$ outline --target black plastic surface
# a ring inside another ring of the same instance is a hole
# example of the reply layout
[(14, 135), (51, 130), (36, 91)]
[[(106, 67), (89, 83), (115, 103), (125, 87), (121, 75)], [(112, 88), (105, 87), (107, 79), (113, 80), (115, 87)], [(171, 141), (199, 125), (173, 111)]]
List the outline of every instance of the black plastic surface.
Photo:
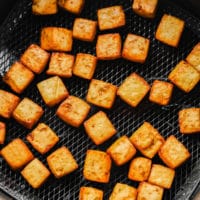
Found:
[[(200, 152), (200, 135), (181, 135), (179, 132), (178, 121), (178, 111), (183, 108), (194, 107), (200, 107), (200, 85), (196, 86), (194, 90), (188, 94), (186, 94), (175, 87), (171, 102), (167, 107), (162, 107), (149, 102), (147, 97), (141, 102), (137, 108), (131, 108), (117, 98), (113, 108), (105, 111), (119, 132), (103, 145), (96, 147), (85, 134), (83, 127), (77, 129), (69, 126), (56, 117), (55, 112), (56, 108), (48, 108), (42, 100), (36, 87), (36, 83), (49, 77), (44, 73), (36, 77), (34, 81), (20, 97), (26, 96), (32, 99), (44, 108), (45, 112), (40, 121), (49, 125), (60, 136), (60, 141), (50, 152), (43, 156), (40, 155), (27, 143), (36, 156), (46, 164), (46, 156), (62, 145), (66, 145), (71, 150), (79, 165), (79, 169), (73, 173), (57, 181), (52, 175), (48, 180), (40, 189), (36, 190), (32, 189), (21, 176), (19, 172), (14, 172), (10, 169), (2, 158), (0, 158), (0, 188), (15, 198), (19, 200), (57, 199), (78, 200), (79, 188), (84, 185), (93, 186), (104, 190), (104, 199), (108, 199), (114, 185), (118, 182), (126, 183), (137, 187), (138, 183), (128, 180), (127, 175), (129, 164), (121, 167), (117, 167), (113, 164), (110, 181), (109, 184), (102, 184), (94, 183), (84, 180), (82, 173), (86, 150), (89, 149), (97, 149), (106, 150), (109, 145), (122, 135), (130, 136), (144, 121), (150, 122), (165, 138), (172, 134), (185, 144), (191, 154), (191, 158), (182, 166), (176, 170), (176, 177), (173, 184), (172, 189), (165, 191), (163, 200), (181, 199), (188, 200), (200, 179), (195, 178), (199, 172)], [(127, 34), (131, 32), (151, 39), (151, 46), (147, 62), (143, 65), (126, 61), (122, 59), (111, 61), (99, 61), (97, 67), (94, 78), (110, 82), (119, 86), (126, 77), (132, 72), (136, 72), (142, 76), (151, 84), (155, 79), (166, 80), (169, 73), (179, 61), (185, 58), (195, 44), (199, 41), (200, 33), (200, 20), (173, 4), (167, 1), (162, 1), (159, 6), (158, 12), (156, 18), (152, 20), (145, 19), (134, 14), (131, 8), (131, 1), (115, 0), (109, 1), (101, 0), (97, 1), (91, 0), (86, 0), (86, 4), (84, 9), (80, 16), (83, 17), (96, 20), (96, 12), (98, 8), (122, 4), (126, 13), (126, 26), (122, 28), (103, 32), (101, 33), (114, 32), (119, 32), (124, 40)], [(64, 11), (60, 10), (58, 14), (53, 16), (35, 16), (31, 14), (31, 2), (27, 0), (20, 0), (17, 4), (1, 28), (0, 43), (0, 71), (2, 76), (14, 61), (18, 60), (20, 56), (31, 43), (39, 43), (40, 31), (42, 27), (49, 26), (60, 26), (72, 29), (73, 22), (76, 16)], [(186, 20), (186, 27), (179, 46), (177, 49), (162, 44), (154, 38), (154, 33), (161, 18), (164, 13), (168, 13)], [(72, 78), (63, 80), (72, 95), (75, 95), (84, 99), (90, 82), (73, 76)], [(7, 121), (7, 133), (6, 144), (14, 138), (19, 137), (25, 140), (25, 138), (29, 131), (18, 124), (13, 120)], [(96, 41), (93, 43), (82, 42), (74, 40), (72, 55), (81, 52), (95, 54), (95, 47)], [(102, 109), (93, 106), (89, 116)], [(0, 87), (10, 91), (8, 87), (0, 81)], [(162, 163), (157, 156), (153, 160), (154, 163)]]

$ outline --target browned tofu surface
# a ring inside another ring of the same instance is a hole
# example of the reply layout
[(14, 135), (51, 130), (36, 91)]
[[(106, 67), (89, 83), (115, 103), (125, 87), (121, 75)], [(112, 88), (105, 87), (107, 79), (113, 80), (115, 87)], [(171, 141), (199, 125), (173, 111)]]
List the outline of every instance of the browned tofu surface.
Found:
[(58, 5), (62, 8), (74, 14), (80, 14), (83, 8), (85, 1), (86, 0), (58, 0)]
[(79, 200), (103, 200), (103, 191), (93, 187), (88, 187), (82, 186), (80, 189), (79, 196)]
[(3, 144), (4, 144), (6, 133), (6, 124), (4, 122), (0, 122), (0, 145)]

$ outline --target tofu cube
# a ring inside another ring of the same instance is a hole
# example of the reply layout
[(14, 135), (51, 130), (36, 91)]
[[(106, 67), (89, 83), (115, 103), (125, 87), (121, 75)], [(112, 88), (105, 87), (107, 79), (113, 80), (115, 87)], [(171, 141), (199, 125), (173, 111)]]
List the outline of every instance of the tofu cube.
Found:
[(137, 149), (145, 156), (152, 159), (159, 150), (163, 144), (164, 143), (164, 139), (160, 134), (150, 123), (146, 122), (144, 122), (132, 135), (130, 138), (130, 140)]
[(194, 68), (191, 65), (184, 61), (180, 61), (176, 66), (171, 72), (168, 77), (168, 79), (180, 89), (187, 93), (188, 93), (196, 86), (200, 79), (200, 73)]
[(109, 33), (111, 34), (107, 34), (99, 35), (97, 39), (96, 50), (96, 54), (98, 59), (101, 60), (112, 60), (117, 59), (121, 57), (121, 37), (119, 33)]
[(58, 76), (54, 76), (54, 77), (49, 78), (38, 83), (37, 86), (38, 89), (45, 103), (50, 107), (54, 106), (64, 100), (69, 95), (68, 91), (63, 82)]
[(34, 79), (34, 75), (32, 71), (31, 71), (22, 64), (19, 62), (15, 62), (6, 73), (3, 78), (3, 81), (7, 84), (8, 84), (11, 89), (15, 92), (19, 94), (21, 94), (28, 86), (32, 81)]
[(52, 153), (47, 157), (47, 161), (50, 169), (52, 173), (53, 173), (56, 178), (60, 178), (71, 173), (77, 169), (78, 167), (78, 165), (76, 161), (71, 153), (67, 147), (63, 146), (64, 147), (61, 147)]
[(134, 0), (132, 6), (134, 12), (139, 15), (146, 18), (154, 18), (156, 13), (158, 4), (158, 0)]
[(38, 121), (43, 114), (44, 112), (42, 108), (37, 104), (31, 100), (27, 98), (24, 98), (18, 105), (16, 108), (13, 113), (13, 118), (19, 123), (25, 127), (29, 129), (31, 129)]
[(40, 42), (41, 44), (41, 48), (46, 49), (44, 50), (55, 51), (71, 51), (72, 49), (72, 45), (73, 41), (72, 36), (72, 31), (68, 29), (59, 27), (46, 27), (42, 29), (41, 34)]
[(17, 138), (16, 138), (8, 144), (2, 149), (1, 150), (1, 155), (12, 169), (15, 170), (16, 170), (20, 169), (34, 158), (33, 154), (32, 153), (27, 146), (21, 139)]
[(138, 193), (137, 200), (162, 200), (163, 195), (164, 191), (164, 189), (158, 186), (145, 182), (141, 182), (139, 185), (138, 189)]
[(48, 169), (46, 167), (41, 161), (36, 158), (30, 162), (21, 172), (21, 174), (28, 183), (35, 189), (39, 188), (47, 179), (50, 175), (50, 173)]
[(130, 141), (128, 137), (124, 135), (115, 141), (107, 150), (107, 152), (118, 166), (122, 165), (126, 163), (136, 154), (136, 150), (135, 148)]
[(58, 52), (53, 52), (51, 56), (51, 57), (48, 70), (45, 72), (49, 75), (53, 75), (65, 78), (70, 78), (72, 75), (72, 70), (74, 63), (74, 57), (75, 56), (64, 53)]
[(96, 33), (97, 26), (97, 22), (92, 20), (81, 18), (76, 18), (74, 22), (73, 29), (73, 37), (76, 39), (84, 41), (91, 42), (94, 40)]
[(112, 29), (120, 27), (125, 25), (126, 20), (125, 18), (125, 14), (123, 10), (123, 8), (124, 7), (116, 5), (118, 6), (113, 6), (105, 8), (100, 9), (97, 11), (98, 21), (99, 28), (101, 31), (104, 30)]
[(149, 84), (140, 76), (135, 73), (132, 73), (132, 74), (128, 76), (120, 86), (118, 89), (117, 94), (120, 98), (128, 104), (133, 107), (136, 107), (142, 100), (148, 92), (150, 88)]
[(111, 166), (112, 162), (110, 156), (105, 152), (97, 150), (87, 150), (84, 166), (83, 170), (83, 174), (84, 178), (88, 180), (97, 182), (102, 183), (107, 183), (109, 182)]
[(189, 64), (193, 66), (199, 73), (200, 71), (200, 42), (196, 45), (195, 46), (187, 57), (186, 60)]
[(135, 158), (131, 161), (128, 173), (128, 177), (130, 180), (142, 182), (140, 181), (146, 181), (148, 179), (151, 169), (152, 161), (150, 159), (142, 157), (138, 157), (136, 158)]
[(73, 69), (73, 74), (79, 77), (90, 80), (90, 78), (91, 80), (95, 71), (97, 62), (97, 58), (94, 56), (90, 54), (81, 53), (77, 53), (75, 63)]
[(156, 39), (170, 46), (174, 47), (178, 47), (179, 42), (181, 38), (185, 23), (184, 21), (176, 17), (170, 15), (164, 14), (160, 22), (155, 35)]
[(149, 101), (150, 99), (150, 101), (163, 106), (169, 104), (169, 102), (171, 98), (173, 90), (173, 84), (167, 82), (156, 80), (155, 80), (152, 85), (150, 92)]
[(65, 122), (70, 125), (75, 127), (79, 127), (83, 122), (87, 116), (90, 110), (90, 105), (88, 104), (83, 100), (77, 97), (73, 96), (69, 96), (65, 101), (61, 103), (56, 112), (57, 115)]
[(6, 133), (6, 124), (2, 122), (0, 122), (0, 145), (3, 144), (4, 144)]
[(36, 150), (42, 154), (44, 154), (48, 152), (59, 140), (58, 136), (56, 134), (50, 127), (43, 123), (40, 123), (32, 132), (28, 134), (26, 138)]
[(36, 74), (40, 74), (45, 68), (48, 62), (50, 56), (49, 53), (44, 50), (37, 45), (35, 44), (31, 44), (26, 50), (22, 56), (21, 55), (20, 61), (28, 68), (32, 71), (36, 73)]
[(190, 156), (190, 154), (187, 148), (173, 135), (172, 135), (168, 137), (165, 142), (160, 149), (158, 153), (159, 156), (164, 163), (169, 167), (173, 169), (177, 168), (178, 167), (186, 161)]
[(118, 132), (117, 131), (111, 122), (105, 112), (99, 111), (88, 119), (88, 120), (84, 122), (84, 127), (86, 132), (93, 142), (97, 145), (99, 145), (103, 143), (109, 139), (114, 135)]
[(200, 108), (196, 108), (192, 107), (194, 108), (189, 108), (181, 110), (178, 115), (179, 117), (179, 122), (180, 132), (184, 134), (187, 134), (196, 133), (200, 132)]
[(58, 5), (62, 8), (74, 14), (80, 14), (83, 8), (85, 1), (86, 0), (58, 0)]
[(144, 63), (146, 60), (148, 55), (150, 43), (150, 40), (141, 36), (135, 35), (136, 34), (131, 34), (129, 33), (126, 38), (123, 46), (122, 55), (123, 58), (128, 60), (131, 61), (140, 63)]
[(113, 106), (115, 99), (117, 90), (117, 86), (113, 85), (110, 83), (95, 79), (92, 79), (90, 83), (86, 98), (86, 100), (90, 103), (94, 104), (94, 105), (108, 109), (109, 109)]
[(168, 189), (170, 189), (174, 179), (175, 175), (175, 170), (172, 169), (158, 164), (153, 164), (152, 167), (148, 180), (149, 183), (162, 187)]
[(19, 103), (20, 102), (20, 98), (13, 94), (4, 90), (1, 90), (0, 88), (0, 116), (6, 118), (10, 118), (12, 114), (12, 113), (16, 107)]
[(80, 189), (79, 196), (79, 200), (103, 200), (103, 191), (95, 188), (93, 187), (81, 187)]
[(40, 15), (47, 15), (56, 14), (58, 10), (57, 5), (57, 0), (33, 0), (32, 9), (33, 14)]
[(118, 183), (114, 186), (114, 188), (109, 198), (109, 200), (126, 200), (124, 199), (136, 200), (137, 194), (137, 189), (133, 187), (126, 184)]

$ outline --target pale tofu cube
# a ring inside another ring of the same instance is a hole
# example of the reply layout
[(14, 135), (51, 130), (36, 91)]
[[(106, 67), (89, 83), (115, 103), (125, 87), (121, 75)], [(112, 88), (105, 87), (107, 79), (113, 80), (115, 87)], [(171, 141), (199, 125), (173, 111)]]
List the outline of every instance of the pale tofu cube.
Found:
[(58, 52), (53, 52), (51, 56), (51, 57), (48, 70), (45, 72), (49, 75), (53, 75), (65, 78), (70, 78), (72, 75), (72, 70), (74, 63), (74, 57), (75, 56), (64, 53)]
[(109, 109), (113, 106), (116, 96), (117, 88), (118, 87), (110, 83), (95, 79), (92, 79), (90, 83), (86, 98), (86, 100), (90, 103), (94, 104), (94, 105), (108, 109)]
[(127, 136), (122, 136), (113, 143), (107, 150), (107, 152), (118, 166), (122, 165), (126, 163), (136, 154), (136, 150), (134, 146), (132, 144)]
[(40, 106), (28, 98), (24, 98), (18, 105), (12, 114), (14, 119), (19, 123), (25, 127), (29, 129), (30, 129), (36, 124), (43, 114), (44, 112), (41, 106)]
[(170, 15), (164, 14), (160, 22), (155, 35), (156, 39), (170, 46), (174, 47), (178, 47), (179, 42), (181, 38), (183, 30), (184, 30), (185, 22), (182, 20), (176, 17)]
[(4, 144), (6, 133), (6, 124), (2, 122), (0, 122), (0, 145), (3, 144)]
[(37, 86), (38, 89), (42, 97), (42, 98), (47, 105), (51, 107), (54, 106), (64, 100), (69, 94), (67, 89), (62, 80), (62, 79), (57, 76), (56, 76), (49, 78), (38, 83)]
[(143, 63), (146, 61), (148, 55), (150, 43), (150, 40), (141, 36), (135, 35), (136, 34), (131, 34), (129, 33), (126, 38), (124, 43), (122, 53), (122, 57), (126, 59), (134, 62)]
[(52, 153), (47, 157), (47, 161), (50, 169), (52, 173), (53, 173), (56, 178), (60, 178), (69, 174), (76, 170), (78, 167), (78, 165), (76, 161), (71, 153), (67, 147), (63, 146), (64, 147), (61, 147)]
[(168, 79), (180, 89), (187, 93), (188, 93), (196, 86), (200, 79), (200, 73), (188, 63), (184, 61), (180, 61), (176, 66), (171, 72), (168, 77)]
[(99, 145), (103, 143), (109, 139), (114, 135), (115, 135), (117, 131), (111, 122), (105, 112), (99, 111), (88, 119), (88, 120), (84, 122), (84, 127), (86, 132), (93, 142), (97, 145)]
[(84, 41), (91, 42), (94, 40), (96, 33), (97, 26), (97, 22), (92, 20), (81, 18), (76, 18), (74, 22), (73, 29), (73, 37), (76, 39)]
[(79, 200), (103, 200), (103, 191), (93, 187), (81, 187), (80, 189), (79, 196)]
[(96, 54), (98, 59), (101, 60), (112, 60), (117, 59), (121, 57), (121, 37), (119, 33), (109, 33), (111, 34), (107, 34), (99, 35), (97, 39), (96, 50)]
[(190, 154), (187, 148), (173, 135), (172, 135), (168, 137), (165, 142), (160, 149), (158, 153), (159, 156), (164, 163), (169, 167), (173, 169), (177, 168), (178, 167), (186, 161), (190, 156)]
[(97, 11), (98, 21), (99, 29), (101, 30), (105, 30), (117, 28), (125, 25), (126, 21), (125, 16), (125, 14), (123, 10), (123, 8), (124, 7), (116, 5), (118, 6), (113, 6), (105, 8), (100, 9)]
[(42, 29), (41, 34), (40, 40), (41, 48), (51, 51), (71, 51), (72, 49), (73, 38), (72, 37), (72, 31), (66, 28), (56, 27), (46, 27)]
[(112, 162), (110, 156), (105, 152), (97, 150), (87, 150), (86, 156), (84, 164), (83, 173), (84, 178), (87, 180), (93, 181), (101, 183), (108, 183), (110, 178), (110, 174), (111, 166)]
[(15, 92), (19, 94), (21, 94), (28, 86), (32, 81), (34, 79), (34, 75), (32, 71), (31, 71), (22, 64), (19, 62), (15, 62), (6, 73), (3, 78), (3, 81), (7, 84), (8, 84), (11, 89)]
[(90, 54), (81, 53), (77, 53), (75, 63), (73, 69), (73, 74), (79, 77), (90, 80), (91, 79), (92, 79), (94, 73), (96, 68), (97, 62), (97, 58), (94, 56)]
[(36, 158), (30, 162), (21, 172), (21, 174), (28, 183), (35, 189), (39, 188), (47, 180), (50, 175), (50, 173), (48, 169), (46, 167), (41, 161)]
[(117, 94), (120, 98), (128, 104), (133, 107), (136, 107), (142, 100), (148, 92), (150, 88), (149, 84), (140, 76), (135, 73), (132, 73), (132, 74), (128, 76), (120, 86), (118, 89)]

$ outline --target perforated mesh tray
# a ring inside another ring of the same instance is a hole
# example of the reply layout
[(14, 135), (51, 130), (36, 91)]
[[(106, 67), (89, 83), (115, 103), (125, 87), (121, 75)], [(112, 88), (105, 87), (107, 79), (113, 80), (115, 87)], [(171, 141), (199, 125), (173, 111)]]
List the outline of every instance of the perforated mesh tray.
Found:
[[(114, 185), (118, 182), (126, 183), (137, 187), (137, 183), (127, 179), (128, 165), (117, 167), (113, 164), (110, 180), (109, 184), (100, 184), (94, 183), (84, 180), (82, 173), (85, 154), (87, 149), (97, 149), (106, 150), (107, 147), (120, 136), (125, 135), (129, 136), (145, 121), (152, 123), (160, 132), (165, 138), (172, 134), (185, 144), (191, 153), (191, 157), (188, 162), (176, 170), (176, 176), (172, 188), (164, 192), (164, 199), (169, 200), (176, 199), (185, 200), (189, 198), (200, 180), (199, 166), (200, 158), (200, 139), (199, 135), (184, 136), (179, 133), (177, 117), (177, 114), (180, 109), (194, 106), (200, 107), (200, 88), (199, 84), (191, 93), (186, 94), (175, 88), (170, 105), (164, 107), (158, 106), (149, 102), (147, 97), (141, 102), (137, 108), (132, 108), (127, 105), (117, 98), (112, 110), (105, 110), (119, 132), (105, 144), (98, 147), (94, 145), (85, 133), (83, 127), (78, 129), (70, 127), (56, 117), (55, 112), (56, 108), (48, 108), (42, 100), (36, 88), (36, 83), (47, 78), (44, 72), (35, 78), (35, 80), (21, 96), (22, 97), (26, 96), (32, 99), (44, 108), (45, 113), (40, 121), (49, 125), (60, 136), (60, 141), (53, 150), (44, 156), (40, 155), (28, 144), (31, 149), (38, 158), (46, 164), (46, 156), (60, 146), (65, 145), (71, 150), (76, 159), (79, 164), (79, 169), (73, 173), (57, 181), (52, 175), (48, 181), (39, 189), (35, 190), (30, 187), (21, 176), (19, 172), (14, 172), (10, 169), (2, 158), (0, 158), (0, 188), (7, 193), (18, 200), (49, 199), (61, 199), (74, 200), (78, 199), (79, 188), (84, 185), (97, 187), (105, 191), (104, 199), (108, 199)], [(155, 79), (166, 80), (169, 73), (176, 64), (181, 60), (185, 58), (195, 44), (199, 41), (200, 33), (200, 20), (199, 20), (186, 11), (168, 1), (161, 1), (156, 18), (153, 20), (144, 19), (134, 14), (131, 8), (131, 1), (115, 0), (110, 1), (100, 0), (96, 1), (92, 0), (86, 0), (86, 4), (81, 16), (87, 18), (96, 20), (96, 9), (118, 4), (123, 5), (126, 15), (126, 27), (106, 32), (119, 32), (124, 40), (128, 33), (133, 33), (141, 35), (150, 39), (151, 43), (150, 51), (147, 62), (143, 65), (126, 61), (122, 59), (111, 61), (99, 61), (97, 67), (94, 78), (110, 82), (119, 86), (125, 78), (132, 72), (136, 72), (142, 76), (151, 84)], [(21, 0), (16, 3), (14, 8), (0, 30), (0, 72), (2, 76), (12, 63), (17, 60), (27, 47), (32, 43), (39, 43), (40, 31), (42, 27), (49, 26), (54, 26), (67, 27), (71, 30), (75, 16), (62, 10), (61, 9), (57, 15), (40, 17), (31, 15), (31, 0)], [(154, 35), (157, 26), (161, 18), (164, 13), (168, 13), (186, 20), (186, 27), (178, 49), (169, 47), (155, 40)], [(74, 77), (64, 81), (71, 94), (83, 98), (85, 98), (89, 83), (88, 81)], [(7, 133), (6, 144), (14, 138), (19, 137), (25, 140), (25, 136), (30, 132), (12, 120), (6, 121), (7, 125)], [(95, 54), (95, 43), (87, 43), (74, 40), (72, 54), (83, 52)], [(9, 91), (11, 90), (0, 80), (0, 87)], [(100, 109), (93, 106), (91, 111), (90, 116)], [(162, 163), (157, 156), (153, 160), (154, 163)]]

